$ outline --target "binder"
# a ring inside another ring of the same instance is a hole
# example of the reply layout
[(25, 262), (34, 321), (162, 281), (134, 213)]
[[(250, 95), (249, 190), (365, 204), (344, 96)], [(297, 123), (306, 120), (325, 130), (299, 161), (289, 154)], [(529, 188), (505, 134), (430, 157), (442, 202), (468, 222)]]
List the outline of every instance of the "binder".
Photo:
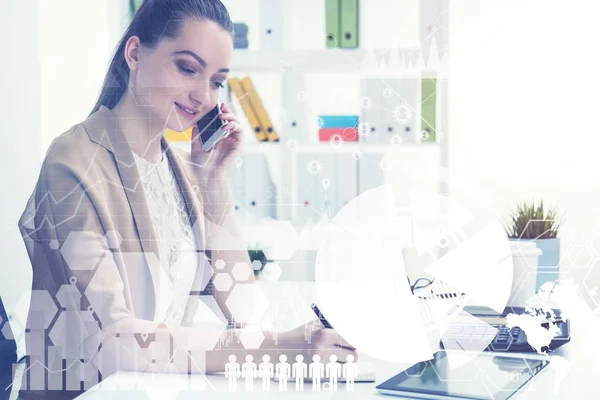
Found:
[(340, 36), (340, 13), (339, 0), (326, 0), (326, 48), (333, 48), (338, 47), (339, 40)]
[(332, 184), (336, 191), (336, 196), (335, 213), (339, 212), (344, 206), (358, 195), (358, 161), (354, 159), (353, 154), (345, 152), (347, 153), (339, 153), (335, 154), (335, 180)]
[(381, 144), (401, 144), (414, 143), (417, 132), (416, 128), (417, 114), (417, 99), (418, 81), (413, 78), (390, 78), (382, 82), (385, 86), (382, 93), (382, 123), (385, 136), (381, 138)]
[(268, 140), (267, 135), (263, 129), (251, 105), (250, 100), (250, 96), (246, 94), (241, 82), (237, 77), (231, 77), (228, 81), (229, 86), (237, 98), (243, 111), (247, 118), (250, 124), (254, 131), (256, 137), (258, 141), (264, 141)]
[(247, 37), (248, 31), (248, 25), (245, 23), (233, 23), (234, 31), (234, 35), (237, 37)]
[(245, 185), (246, 189), (244, 209), (258, 222), (267, 217), (275, 218), (277, 213), (276, 206), (277, 202), (276, 195), (276, 186), (272, 180), (265, 154), (261, 152), (248, 152), (243, 156), (244, 161), (242, 167), (244, 169)]
[(241, 38), (235, 37), (234, 40), (234, 49), (248, 49), (249, 45), (248, 39), (246, 38)]
[(342, 48), (358, 48), (358, 0), (340, 0), (340, 26), (341, 30), (340, 43)]
[(145, 0), (130, 0), (130, 10), (132, 20), (133, 18), (135, 15), (135, 14), (143, 2)]
[[(311, 176), (315, 181), (316, 193), (316, 203), (315, 207), (319, 215), (325, 215), (330, 218), (334, 217), (337, 210), (337, 187), (339, 178), (336, 174), (336, 154), (329, 153), (314, 154), (314, 159), (320, 163), (320, 169), (319, 173)], [(324, 184), (324, 180), (327, 180), (327, 184)]]
[(368, 144), (379, 144), (383, 135), (382, 110), (382, 97), (383, 83), (380, 78), (365, 78), (361, 80), (361, 91), (362, 101), (368, 101), (368, 105), (361, 103), (361, 116), (358, 127), (359, 137), (359, 141)]
[(436, 89), (437, 83), (435, 78), (422, 78), (421, 83), (421, 134), (422, 132), (421, 142), (436, 142)]
[(319, 115), (320, 122), (319, 135), (319, 141), (328, 141), (332, 140), (343, 141), (358, 141), (358, 131), (357, 127), (359, 122), (359, 116), (355, 115)]
[[(296, 215), (297, 219), (303, 223), (310, 221), (315, 223), (319, 221), (323, 215), (333, 216), (336, 209), (336, 188), (337, 182), (336, 177), (335, 154), (303, 152), (298, 152), (296, 155), (295, 181), (297, 186), (296, 191), (296, 202), (297, 209)], [(323, 179), (328, 179), (328, 184), (324, 186)], [(318, 165), (318, 169), (313, 169), (314, 165)]]
[(279, 137), (264, 107), (252, 82), (250, 77), (247, 76), (241, 80), (241, 84), (248, 96), (251, 107), (255, 114), (263, 130), (266, 134), (269, 141), (279, 141)]
[[(405, 121), (400, 117), (400, 133), (403, 143), (415, 144), (418, 136), (418, 115), (417, 117), (418, 109), (417, 95), (418, 93), (418, 79), (406, 77), (406, 78), (396, 79), (397, 91), (400, 97), (400, 105), (407, 110), (410, 110), (410, 118)], [(398, 120), (397, 116), (394, 117)]]
[(320, 126), (323, 128), (339, 128), (356, 127), (358, 124), (359, 117), (355, 115), (319, 115), (320, 121)]
[(174, 131), (167, 128), (165, 131), (165, 138), (170, 142), (189, 142), (191, 141), (193, 126), (192, 126), (185, 131), (181, 132)]
[(246, 153), (239, 156), (242, 161), (239, 165), (235, 162), (230, 164), (228, 173), (230, 186), (233, 199), (235, 212), (239, 216), (239, 220), (242, 225), (246, 225), (248, 223), (244, 218), (247, 214), (245, 205), (247, 204), (246, 164), (247, 162)]
[(358, 128), (320, 128), (318, 133), (319, 135), (319, 141), (323, 142), (334, 141), (354, 142), (358, 141)]
[(363, 153), (359, 161), (359, 166), (358, 193), (360, 194), (384, 184), (384, 172), (380, 166), (383, 157), (383, 153)]
[(295, 155), (296, 166), (295, 170), (296, 194), (296, 216), (299, 221), (304, 222), (312, 221), (316, 223), (319, 219), (319, 209), (316, 194), (317, 189), (315, 175), (308, 171), (314, 158), (314, 154), (302, 152), (297, 152)]
[(260, 32), (260, 46), (261, 50), (269, 50), (278, 51), (283, 49), (284, 26), (284, 22), (282, 18), (284, 14), (284, 2), (280, 0), (259, 0), (259, 18), (262, 28)]

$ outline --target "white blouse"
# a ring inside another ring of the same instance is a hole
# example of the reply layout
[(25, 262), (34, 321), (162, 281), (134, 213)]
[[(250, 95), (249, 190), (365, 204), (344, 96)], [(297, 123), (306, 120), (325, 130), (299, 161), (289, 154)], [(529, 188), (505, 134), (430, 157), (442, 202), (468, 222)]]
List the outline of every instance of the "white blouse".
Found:
[(155, 321), (176, 325), (187, 324), (184, 320), (185, 309), (191, 287), (191, 283), (194, 279), (198, 260), (195, 250), (195, 238), (185, 204), (178, 184), (169, 164), (167, 155), (163, 150), (161, 162), (155, 163), (150, 162), (132, 152), (135, 160), (146, 197), (156, 237), (159, 247), (161, 264), (160, 287), (156, 303)]

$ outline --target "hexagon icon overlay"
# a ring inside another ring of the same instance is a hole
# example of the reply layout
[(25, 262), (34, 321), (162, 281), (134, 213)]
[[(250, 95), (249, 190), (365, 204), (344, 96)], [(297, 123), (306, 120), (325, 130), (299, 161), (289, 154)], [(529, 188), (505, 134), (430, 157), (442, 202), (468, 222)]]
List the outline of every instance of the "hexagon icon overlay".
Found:
[(264, 334), (260, 326), (254, 325), (246, 325), (241, 331), (239, 337), (241, 344), (247, 349), (258, 349), (261, 345), (265, 338)]
[(261, 319), (270, 306), (267, 298), (259, 286), (251, 283), (246, 284), (236, 284), (226, 301), (226, 305), (232, 314), (235, 321), (239, 323), (259, 323)]
[(282, 274), (282, 269), (278, 262), (268, 262), (262, 271), (262, 275), (263, 275), (265, 280), (272, 281), (278, 281)]
[(184, 329), (180, 330), (176, 329), (171, 332), (177, 345), (182, 346), (188, 350), (211, 350), (215, 348), (227, 326), (227, 320), (221, 311), (214, 297), (210, 295), (197, 296), (197, 308), (191, 326), (194, 328), (193, 333), (189, 330)]
[(259, 224), (258, 228), (262, 249), (265, 256), (268, 260), (289, 260), (297, 249), (300, 247), (301, 241), (294, 227), (290, 221), (278, 221), (271, 218), (264, 218)]
[(228, 273), (224, 272), (221, 272), (216, 274), (214, 279), (213, 280), (213, 284), (216, 290), (219, 291), (228, 291), (231, 287), (233, 283), (233, 281), (231, 277)]
[(234, 265), (234, 266), (232, 270), (232, 274), (236, 281), (247, 281), (251, 275), (252, 271), (249, 265), (243, 262), (239, 262)]
[(95, 232), (89, 231), (71, 231), (60, 249), (61, 254), (67, 263), (70, 269), (74, 271), (79, 270), (93, 270), (97, 265), (99, 261), (107, 251), (104, 245), (104, 238), (98, 236)]
[[(35, 330), (48, 328), (58, 311), (58, 307), (47, 290), (36, 290), (25, 291), (21, 296), (17, 304), (16, 309), (19, 310), (19, 315), (28, 315), (28, 319), (26, 328)], [(29, 301), (29, 308), (27, 308), (27, 304)], [(23, 310), (27, 310), (27, 312), (23, 312)]]

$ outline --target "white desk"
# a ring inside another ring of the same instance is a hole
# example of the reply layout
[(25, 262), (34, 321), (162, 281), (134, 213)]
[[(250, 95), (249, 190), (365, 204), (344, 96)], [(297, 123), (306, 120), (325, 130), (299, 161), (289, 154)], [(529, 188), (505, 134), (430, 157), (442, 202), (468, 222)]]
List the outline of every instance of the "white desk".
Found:
[[(276, 382), (271, 382), (271, 392), (262, 392), (260, 379), (254, 380), (254, 392), (245, 392), (243, 380), (238, 380), (237, 392), (229, 392), (227, 379), (223, 376), (213, 375), (207, 377), (207, 382), (203, 376), (160, 375), (120, 372), (108, 378), (95, 388), (81, 396), (82, 399), (121, 399), (140, 398), (158, 399), (185, 399), (189, 398), (232, 399), (246, 398), (257, 399), (303, 398), (330, 399), (357, 399), (382, 398), (375, 389), (376, 383), (356, 383), (354, 392), (347, 392), (344, 384), (340, 384), (338, 393), (327, 392), (313, 393), (310, 384), (306, 384), (304, 393), (295, 392), (293, 383), (289, 384), (287, 393), (280, 393)], [(549, 366), (536, 376), (529, 386), (517, 396), (517, 399), (590, 399), (598, 397), (598, 372), (594, 372), (591, 368), (598, 368), (598, 362), (590, 363), (586, 365), (572, 365), (571, 370), (555, 392), (554, 387), (556, 372)], [(402, 366), (376, 361), (377, 384), (402, 371)], [(556, 353), (569, 358), (569, 344)], [(385, 398), (394, 399), (387, 395)]]
[[(115, 399), (145, 398), (154, 399), (225, 399), (254, 398), (261, 399), (270, 398), (274, 399), (298, 397), (305, 397), (328, 399), (355, 399), (382, 398), (375, 389), (376, 383), (356, 383), (354, 392), (347, 392), (344, 384), (341, 384), (337, 393), (327, 392), (313, 393), (310, 386), (306, 384), (304, 393), (295, 393), (293, 384), (289, 385), (286, 394), (280, 393), (276, 382), (272, 382), (270, 393), (262, 393), (261, 380), (255, 379), (253, 392), (246, 394), (243, 381), (238, 379), (237, 392), (229, 392), (227, 378), (217, 375), (201, 376), (146, 374), (119, 372), (84, 394), (81, 398), (88, 399), (106, 398)], [(554, 383), (557, 378), (557, 373), (549, 364), (517, 398), (522, 399), (579, 399), (598, 398), (598, 385), (600, 385), (600, 358), (592, 357), (599, 352), (579, 347), (575, 341), (564, 346), (555, 353), (571, 361), (570, 371), (555, 392)], [(292, 296), (299, 309), (297, 314), (287, 312), (283, 308), (282, 315), (276, 316), (275, 325), (281, 329), (288, 329), (314, 317), (308, 306), (314, 299), (314, 282), (289, 282), (259, 282), (271, 301), (281, 303)], [(374, 361), (377, 383), (383, 382), (411, 365), (395, 364), (373, 360), (359, 353), (359, 361)], [(385, 396), (390, 399), (395, 397)]]

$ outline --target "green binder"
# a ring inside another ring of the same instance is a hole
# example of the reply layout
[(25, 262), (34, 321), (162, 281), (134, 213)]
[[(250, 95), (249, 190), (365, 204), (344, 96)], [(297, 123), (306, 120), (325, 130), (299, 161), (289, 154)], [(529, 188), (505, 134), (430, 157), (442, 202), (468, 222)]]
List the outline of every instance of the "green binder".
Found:
[(143, 2), (145, 0), (130, 0), (130, 10), (131, 16), (133, 19), (133, 17)]
[(436, 78), (423, 78), (421, 81), (421, 91), (422, 95), (421, 102), (421, 122), (422, 142), (436, 142)]
[(326, 0), (326, 47), (331, 48), (338, 47), (339, 43), (340, 31), (340, 15), (339, 0)]
[(340, 0), (340, 24), (341, 30), (340, 47), (347, 48), (358, 48), (358, 0)]

